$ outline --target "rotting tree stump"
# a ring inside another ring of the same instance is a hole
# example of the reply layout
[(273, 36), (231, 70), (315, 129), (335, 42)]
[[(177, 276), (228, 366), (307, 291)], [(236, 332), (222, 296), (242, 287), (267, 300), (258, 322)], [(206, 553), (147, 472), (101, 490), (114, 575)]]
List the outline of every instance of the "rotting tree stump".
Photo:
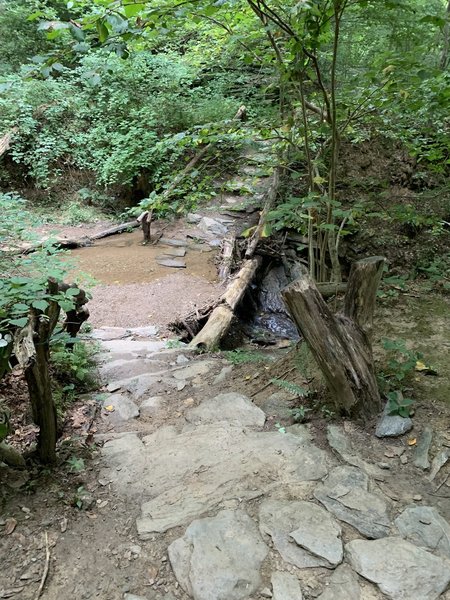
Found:
[(374, 370), (371, 341), (372, 328), (377, 289), (381, 279), (385, 261), (384, 257), (371, 257), (354, 263), (350, 272), (343, 312), (333, 315), (312, 278), (306, 273), (287, 286), (282, 293), (284, 299), (299, 331), (303, 336), (324, 376), (328, 388), (333, 398), (338, 413), (367, 420), (376, 415), (381, 409), (381, 401)]

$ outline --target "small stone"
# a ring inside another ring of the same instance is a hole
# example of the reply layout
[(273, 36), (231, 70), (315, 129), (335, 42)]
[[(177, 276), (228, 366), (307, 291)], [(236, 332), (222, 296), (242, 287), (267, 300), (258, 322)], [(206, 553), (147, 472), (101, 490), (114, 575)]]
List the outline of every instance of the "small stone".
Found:
[(176, 363), (179, 365), (188, 363), (189, 361), (189, 360), (185, 355), (181, 354), (179, 355), (178, 355), (176, 359)]
[(322, 504), (340, 520), (350, 524), (368, 538), (378, 538), (386, 536), (390, 529), (390, 521), (387, 511), (387, 506), (384, 498), (368, 491), (369, 478), (365, 473), (356, 467), (348, 466), (339, 466), (332, 470), (327, 480), (316, 488), (314, 495)]
[(439, 513), (436, 508), (428, 506), (419, 506), (413, 505), (408, 507), (395, 519), (395, 523), (402, 537), (415, 544), (436, 552), (445, 557), (450, 558), (450, 525)]
[(182, 391), (186, 386), (186, 381), (182, 380), (184, 381), (178, 381), (177, 384), (177, 391)]
[(139, 417), (139, 410), (135, 403), (124, 394), (112, 394), (114, 395), (107, 396), (103, 402), (103, 407), (105, 410), (109, 420), (116, 422), (127, 421)]
[(158, 265), (173, 268), (186, 268), (186, 263), (183, 259), (164, 257), (166, 256), (162, 255), (158, 257), (157, 256), (156, 261)]
[(446, 448), (438, 453), (434, 458), (431, 465), (431, 469), (428, 478), (429, 481), (433, 481), (440, 470), (448, 461), (450, 456), (450, 449)]
[(388, 412), (388, 405), (386, 404), (381, 417), (376, 428), (375, 435), (380, 438), (387, 437), (396, 437), (404, 434), (411, 430), (413, 426), (412, 420), (408, 417), (404, 418), (398, 415), (390, 415)]
[(408, 462), (408, 458), (406, 454), (402, 454), (400, 457), (400, 461), (402, 465), (406, 465)]
[(265, 598), (272, 598), (273, 595), (269, 588), (263, 588), (263, 590), (261, 590), (260, 595), (261, 596)]
[(301, 590), (297, 577), (289, 573), (277, 571), (272, 574), (271, 580), (273, 592), (273, 600), (302, 600), (303, 596)]
[(341, 564), (333, 573), (323, 593), (319, 596), (319, 600), (361, 600), (362, 597), (358, 577), (348, 564)]
[(420, 501), (422, 500), (422, 496), (420, 495), (414, 495), (413, 498), (414, 501)]
[(186, 531), (183, 537), (173, 541), (168, 550), (171, 564), (176, 577), (184, 591), (196, 600), (210, 600), (214, 598), (222, 598), (228, 600), (242, 600), (249, 597), (260, 586), (260, 567), (268, 552), (268, 548), (263, 542), (252, 519), (242, 511), (223, 510), (214, 517), (209, 517), (193, 521)]
[(355, 539), (346, 545), (346, 555), (352, 567), (363, 577), (377, 584), (382, 593), (392, 600), (436, 600), (445, 589), (450, 581), (450, 560), (439, 557), (400, 538), (387, 537), (373, 541)]
[(390, 470), (391, 467), (390, 467), (389, 463), (383, 462), (379, 462), (378, 465), (381, 469), (386, 470)]
[(420, 437), (415, 450), (414, 459), (413, 464), (417, 467), (423, 470), (427, 470), (430, 466), (429, 457), (428, 457), (433, 435), (433, 430), (429, 427), (425, 427), (424, 431)]

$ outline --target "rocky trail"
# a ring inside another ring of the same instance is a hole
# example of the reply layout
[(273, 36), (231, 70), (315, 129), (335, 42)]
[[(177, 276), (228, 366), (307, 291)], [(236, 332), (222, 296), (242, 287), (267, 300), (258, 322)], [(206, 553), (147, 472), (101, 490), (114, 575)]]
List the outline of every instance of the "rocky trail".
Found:
[[(179, 271), (189, 271), (189, 256), (199, 252), (203, 261), (231, 228), (252, 225), (244, 196), (233, 194), (233, 183), (227, 182), (219, 204), (207, 212), (189, 216), (184, 229), (179, 226), (153, 249), (179, 266), (154, 265), (155, 279), (144, 284), (148, 292), (157, 280), (162, 286), (156, 300), (149, 298), (144, 310), (137, 310), (127, 285), (141, 285), (130, 277), (114, 287), (114, 275), (107, 275), (92, 303), (94, 328), (89, 337), (99, 344), (100, 390), (81, 399), (88, 412), (97, 406), (97, 417), (87, 434), (97, 448), (86, 472), (80, 473), (76, 496), (70, 502), (58, 502), (59, 486), (47, 504), (42, 494), (20, 495), (17, 506), (10, 505), (3, 525), (16, 521), (12, 531), (0, 539), (4, 565), (0, 598), (35, 599), (47, 552), (48, 574), (40, 598), (84, 600), (263, 600), (311, 600), (419, 600), (450, 599), (450, 505), (447, 481), (441, 470), (450, 457), (449, 442), (445, 435), (433, 436), (429, 427), (408, 433), (414, 423), (401, 418), (402, 436), (398, 436), (398, 417), (383, 417), (378, 426), (379, 437), (349, 422), (318, 424), (294, 424), (286, 417), (293, 400), (289, 393), (265, 389), (264, 366), (234, 365), (221, 353), (198, 355), (183, 344), (168, 340), (165, 324), (186, 309), (187, 283)], [(246, 176), (263, 188), (268, 184), (259, 178), (261, 166), (248, 164)], [(95, 261), (94, 247), (76, 251), (86, 262)], [(237, 219), (222, 214), (238, 203), (244, 206)], [(132, 253), (121, 268), (129, 273), (134, 259)], [(148, 318), (169, 305), (162, 320)], [(168, 295), (164, 279), (178, 282)], [(268, 354), (280, 358), (286, 350), (277, 347)], [(108, 294), (114, 288), (118, 304), (112, 306)], [(100, 276), (111, 258), (97, 267)], [(217, 282), (206, 291), (217, 295)], [(247, 181), (239, 179), (236, 185), (242, 190)]]

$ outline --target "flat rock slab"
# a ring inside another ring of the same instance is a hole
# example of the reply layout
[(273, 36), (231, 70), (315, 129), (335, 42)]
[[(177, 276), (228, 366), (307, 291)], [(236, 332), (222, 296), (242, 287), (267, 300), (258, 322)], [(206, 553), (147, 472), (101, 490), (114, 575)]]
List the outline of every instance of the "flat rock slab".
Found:
[(147, 395), (157, 382), (160, 381), (160, 377), (148, 374), (144, 374), (138, 376), (110, 382), (107, 387), (107, 391), (114, 392), (120, 390), (129, 392), (134, 400), (138, 400)]
[(162, 255), (159, 256), (164, 257), (184, 257), (186, 254), (186, 249), (187, 248), (179, 246), (181, 247), (170, 247), (166, 249), (164, 249), (164, 251)]
[(198, 224), (198, 228), (205, 233), (207, 233), (216, 236), (223, 236), (227, 234), (228, 230), (227, 226), (220, 221), (209, 217), (202, 217)]
[(368, 463), (355, 453), (352, 443), (344, 431), (343, 427), (331, 424), (327, 428), (327, 439), (330, 446), (346, 463), (359, 468), (371, 476), (382, 476), (381, 469), (375, 465)]
[(341, 528), (334, 518), (323, 508), (310, 502), (302, 501), (293, 501), (268, 499), (262, 503), (259, 516), (261, 533), (270, 535), (276, 548), (284, 560), (301, 568), (306, 568), (323, 566), (328, 568), (332, 568), (341, 562), (343, 557), (343, 546), (340, 538)]
[(387, 511), (387, 505), (383, 498), (368, 491), (369, 478), (364, 472), (354, 466), (339, 466), (332, 470), (327, 480), (316, 488), (314, 495), (323, 505), (339, 519), (351, 525), (368, 538), (380, 538), (388, 535), (390, 530), (390, 521)]
[(219, 395), (211, 399), (202, 402), (199, 406), (192, 409), (186, 414), (186, 420), (190, 423), (195, 425), (225, 421), (246, 427), (263, 427), (266, 417), (264, 412), (253, 404), (249, 398), (243, 395), (233, 392)]
[(102, 347), (112, 353), (123, 354), (134, 354), (137, 356), (145, 356), (166, 348), (166, 342), (162, 341), (141, 340), (119, 339), (117, 340), (113, 340), (102, 342)]
[(137, 376), (145, 374), (161, 372), (168, 369), (166, 363), (160, 361), (144, 359), (138, 359), (130, 360), (118, 359), (106, 363), (100, 366), (99, 371), (100, 377), (104, 380), (118, 380)]
[(94, 339), (104, 341), (115, 340), (127, 337), (129, 334), (127, 329), (120, 327), (105, 327), (103, 328), (95, 329), (90, 333), (90, 337)]
[(198, 362), (193, 362), (188, 366), (172, 371), (173, 377), (178, 380), (186, 380), (194, 378), (200, 375), (205, 375), (217, 364), (213, 361), (196, 361)]
[(150, 416), (150, 417), (154, 416), (161, 411), (164, 405), (164, 398), (161, 396), (152, 396), (143, 400), (140, 406), (140, 415), (143, 416)]
[(143, 337), (150, 337), (154, 336), (158, 334), (159, 328), (158, 326), (149, 325), (149, 326), (136, 327), (127, 329), (127, 332), (134, 336)]
[(262, 563), (268, 553), (268, 549), (262, 540), (255, 524), (250, 517), (242, 511), (223, 510), (217, 516), (196, 520), (188, 527), (183, 537), (174, 541), (168, 548), (169, 559), (176, 577), (184, 591), (196, 600), (239, 600), (247, 598), (259, 587), (261, 580), (259, 571)]
[[(141, 494), (150, 499), (141, 506), (141, 516), (137, 521), (138, 534), (145, 540), (155, 532), (162, 532), (195, 519), (229, 499), (251, 499), (280, 486), (300, 483), (311, 480), (310, 464), (315, 465), (315, 477), (323, 476), (317, 458), (319, 449), (311, 445), (302, 444), (295, 436), (273, 432), (259, 432), (223, 422), (203, 425), (179, 434), (172, 430), (164, 438), (159, 431), (145, 437), (145, 444), (138, 440), (130, 444), (130, 451), (124, 452), (122, 448), (123, 441), (114, 439), (103, 446), (104, 465), (102, 477), (112, 481), (117, 492), (126, 498), (135, 498)], [(141, 471), (136, 474), (136, 464), (144, 465)], [(294, 524), (288, 533), (296, 529)]]
[(348, 564), (341, 564), (334, 572), (326, 586), (325, 591), (319, 596), (319, 600), (361, 600), (361, 589), (359, 584), (358, 577)]
[(273, 600), (302, 600), (302, 593), (298, 579), (292, 574), (285, 572), (278, 571), (273, 573), (271, 578), (272, 588), (272, 596)]
[(106, 397), (103, 402), (103, 408), (104, 408), (109, 420), (116, 423), (133, 419), (139, 417), (139, 410), (135, 403), (124, 394), (113, 394)]
[(163, 266), (173, 268), (186, 268), (186, 262), (180, 258), (181, 259), (167, 257), (163, 255), (159, 255), (161, 256), (156, 257), (156, 262), (161, 266)]
[(186, 240), (171, 238), (161, 237), (157, 245), (164, 245), (176, 247), (181, 247), (186, 246)]
[(450, 525), (439, 513), (436, 508), (428, 506), (417, 506), (413, 505), (408, 507), (395, 519), (395, 523), (402, 537), (415, 544), (426, 548), (450, 559)]
[(412, 419), (408, 417), (404, 418), (398, 415), (388, 415), (388, 403), (384, 409), (376, 428), (375, 435), (380, 438), (387, 437), (397, 437), (406, 433), (412, 429), (413, 425)]
[(437, 600), (450, 581), (450, 560), (435, 556), (427, 551), (399, 538), (388, 537), (374, 541), (354, 540), (347, 544), (345, 548), (347, 557), (351, 565), (360, 575), (377, 584), (382, 593), (392, 600)]

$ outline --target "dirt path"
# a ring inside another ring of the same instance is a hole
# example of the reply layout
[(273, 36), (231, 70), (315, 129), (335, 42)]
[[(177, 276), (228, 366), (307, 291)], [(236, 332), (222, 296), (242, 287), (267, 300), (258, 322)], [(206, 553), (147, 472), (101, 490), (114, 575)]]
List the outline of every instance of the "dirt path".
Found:
[[(3, 533), (0, 542), (3, 576), (0, 585), (0, 598), (35, 600), (48, 555), (48, 573), (41, 598), (48, 600), (189, 600), (300, 600), (450, 599), (450, 510), (447, 466), (436, 468), (450, 453), (448, 436), (432, 429), (429, 447), (423, 421), (417, 420), (403, 436), (381, 439), (349, 422), (327, 423), (324, 419), (301, 425), (292, 423), (293, 396), (270, 385), (272, 359), (281, 358), (289, 349), (272, 350), (258, 365), (235, 365), (223, 354), (200, 356), (167, 340), (163, 326), (185, 302), (193, 302), (189, 280), (201, 278), (202, 293), (215, 291), (209, 252), (191, 251), (185, 234), (187, 273), (166, 274), (154, 265), (158, 248), (140, 248), (135, 237), (118, 238), (73, 255), (103, 282), (94, 292), (102, 298), (91, 303), (95, 328), (90, 336), (100, 344), (99, 365), (102, 386), (99, 392), (84, 397), (72, 417), (85, 451), (84, 464), (72, 439), (62, 443), (60, 455), (68, 457), (65, 470), (35, 474), (3, 469), (4, 490)], [(98, 418), (87, 432), (93, 406), (98, 406)], [(144, 290), (153, 290), (156, 300), (146, 298)], [(138, 270), (145, 283), (132, 280)], [(201, 269), (194, 276), (189, 267)], [(117, 271), (106, 272), (113, 263)]]

